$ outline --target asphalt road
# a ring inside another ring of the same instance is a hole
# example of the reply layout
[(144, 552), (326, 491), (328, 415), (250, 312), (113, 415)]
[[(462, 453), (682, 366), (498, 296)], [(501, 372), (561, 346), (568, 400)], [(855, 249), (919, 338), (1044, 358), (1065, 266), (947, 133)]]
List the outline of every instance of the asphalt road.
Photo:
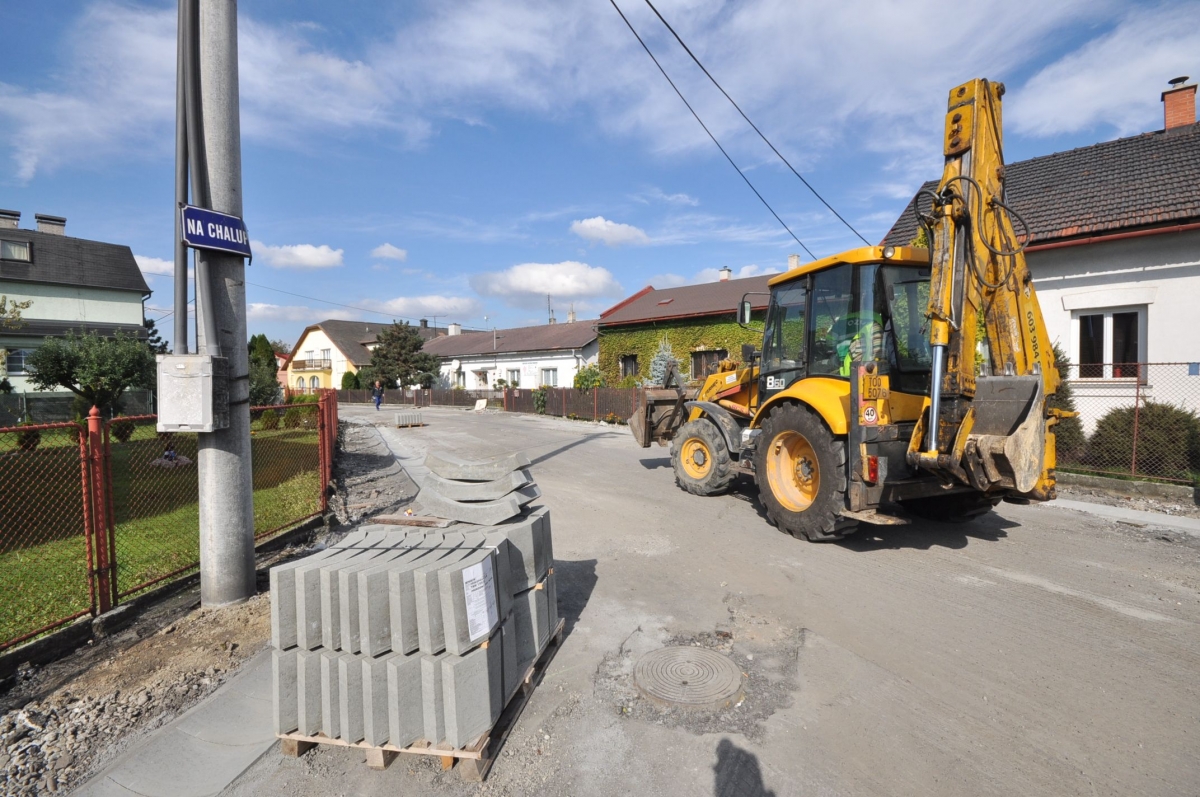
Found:
[[(476, 793), (589, 795), (1192, 795), (1200, 793), (1200, 539), (1174, 531), (1125, 524), (1059, 508), (1006, 506), (973, 524), (882, 527), (833, 545), (794, 541), (765, 522), (748, 482), (731, 495), (700, 499), (676, 488), (666, 448), (638, 449), (625, 428), (509, 414), (424, 409), (424, 429), (380, 429), (397, 453), (420, 456), (430, 447), (470, 457), (525, 449), (552, 514), (561, 612), (567, 619), (567, 638), (485, 786), (467, 785), (425, 757), (403, 756), (384, 773), (366, 770), (361, 752), (322, 747), (295, 761), (270, 753), (244, 774), (227, 793), (281, 795)], [(641, 654), (665, 644), (694, 641), (726, 649), (747, 674), (745, 703), (716, 716), (665, 713), (635, 696), (628, 672)], [(391, 418), (370, 408), (347, 407), (342, 417), (373, 422)]]

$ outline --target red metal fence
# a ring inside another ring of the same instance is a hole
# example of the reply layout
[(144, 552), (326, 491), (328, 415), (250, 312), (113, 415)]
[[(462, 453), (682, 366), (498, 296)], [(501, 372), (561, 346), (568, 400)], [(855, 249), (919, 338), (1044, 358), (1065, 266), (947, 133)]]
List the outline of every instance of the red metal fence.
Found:
[[(86, 422), (0, 428), (0, 651), (89, 614), (101, 614), (127, 598), (195, 570), (199, 561), (198, 437), (194, 434), (156, 432), (156, 415), (120, 417), (105, 422), (95, 410)], [(337, 397), (335, 391), (321, 391), (318, 401), (251, 408), (255, 537), (260, 540), (325, 511), (337, 433)]]

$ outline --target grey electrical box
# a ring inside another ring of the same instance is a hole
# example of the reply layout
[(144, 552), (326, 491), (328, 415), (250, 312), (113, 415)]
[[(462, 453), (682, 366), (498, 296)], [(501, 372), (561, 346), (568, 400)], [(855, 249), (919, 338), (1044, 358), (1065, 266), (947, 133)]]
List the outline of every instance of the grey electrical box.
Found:
[(157, 430), (161, 432), (210, 432), (229, 427), (229, 394), (228, 361), (224, 358), (198, 354), (192, 355), (158, 354), (157, 359), (158, 415)]

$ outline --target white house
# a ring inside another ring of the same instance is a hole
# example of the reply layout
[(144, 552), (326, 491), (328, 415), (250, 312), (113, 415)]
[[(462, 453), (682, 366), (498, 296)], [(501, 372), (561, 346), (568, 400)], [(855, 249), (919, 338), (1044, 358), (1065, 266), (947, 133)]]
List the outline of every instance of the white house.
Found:
[(145, 338), (143, 302), (151, 292), (128, 246), (65, 236), (65, 218), (36, 214), (37, 230), (19, 228), (20, 212), (0, 209), (0, 293), (13, 302), (32, 302), (22, 313), (22, 322), (16, 329), (0, 328), (0, 379), (7, 378), (15, 394), (35, 390), (28, 380), (27, 358), (45, 338), (63, 335), (70, 330), (84, 329), (108, 336), (118, 331)]
[(478, 332), (462, 333), (458, 324), (449, 324), (449, 335), (426, 341), (422, 351), (438, 356), (441, 362), (441, 384), (446, 387), (458, 386), (468, 389), (487, 389), (495, 387), (501, 378), (509, 386), (533, 388), (540, 386), (572, 386), (577, 372), (582, 368), (596, 363), (598, 359), (598, 345), (595, 321), (576, 321), (566, 323)]
[[(1030, 227), (1026, 255), (1049, 333), (1073, 364), (1068, 374), (1087, 433), (1110, 408), (1130, 405), (1136, 396), (1200, 410), (1200, 337), (1195, 333), (1200, 301), (1200, 130), (1195, 111), (1196, 84), (1175, 87), (1163, 93), (1165, 129), (1006, 165), (1008, 202)], [(912, 202), (884, 240), (889, 244), (909, 243), (917, 234)]]

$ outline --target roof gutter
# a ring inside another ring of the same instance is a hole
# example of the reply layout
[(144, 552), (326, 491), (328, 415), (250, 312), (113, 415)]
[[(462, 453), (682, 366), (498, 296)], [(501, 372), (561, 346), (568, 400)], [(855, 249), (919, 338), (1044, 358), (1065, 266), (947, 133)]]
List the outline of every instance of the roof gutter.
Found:
[(1184, 224), (1103, 235), (1099, 235), (1062, 241), (1027, 246), (1024, 250), (1026, 253), (1085, 245), (1171, 233), (1180, 233), (1200, 229), (1200, 222)]

